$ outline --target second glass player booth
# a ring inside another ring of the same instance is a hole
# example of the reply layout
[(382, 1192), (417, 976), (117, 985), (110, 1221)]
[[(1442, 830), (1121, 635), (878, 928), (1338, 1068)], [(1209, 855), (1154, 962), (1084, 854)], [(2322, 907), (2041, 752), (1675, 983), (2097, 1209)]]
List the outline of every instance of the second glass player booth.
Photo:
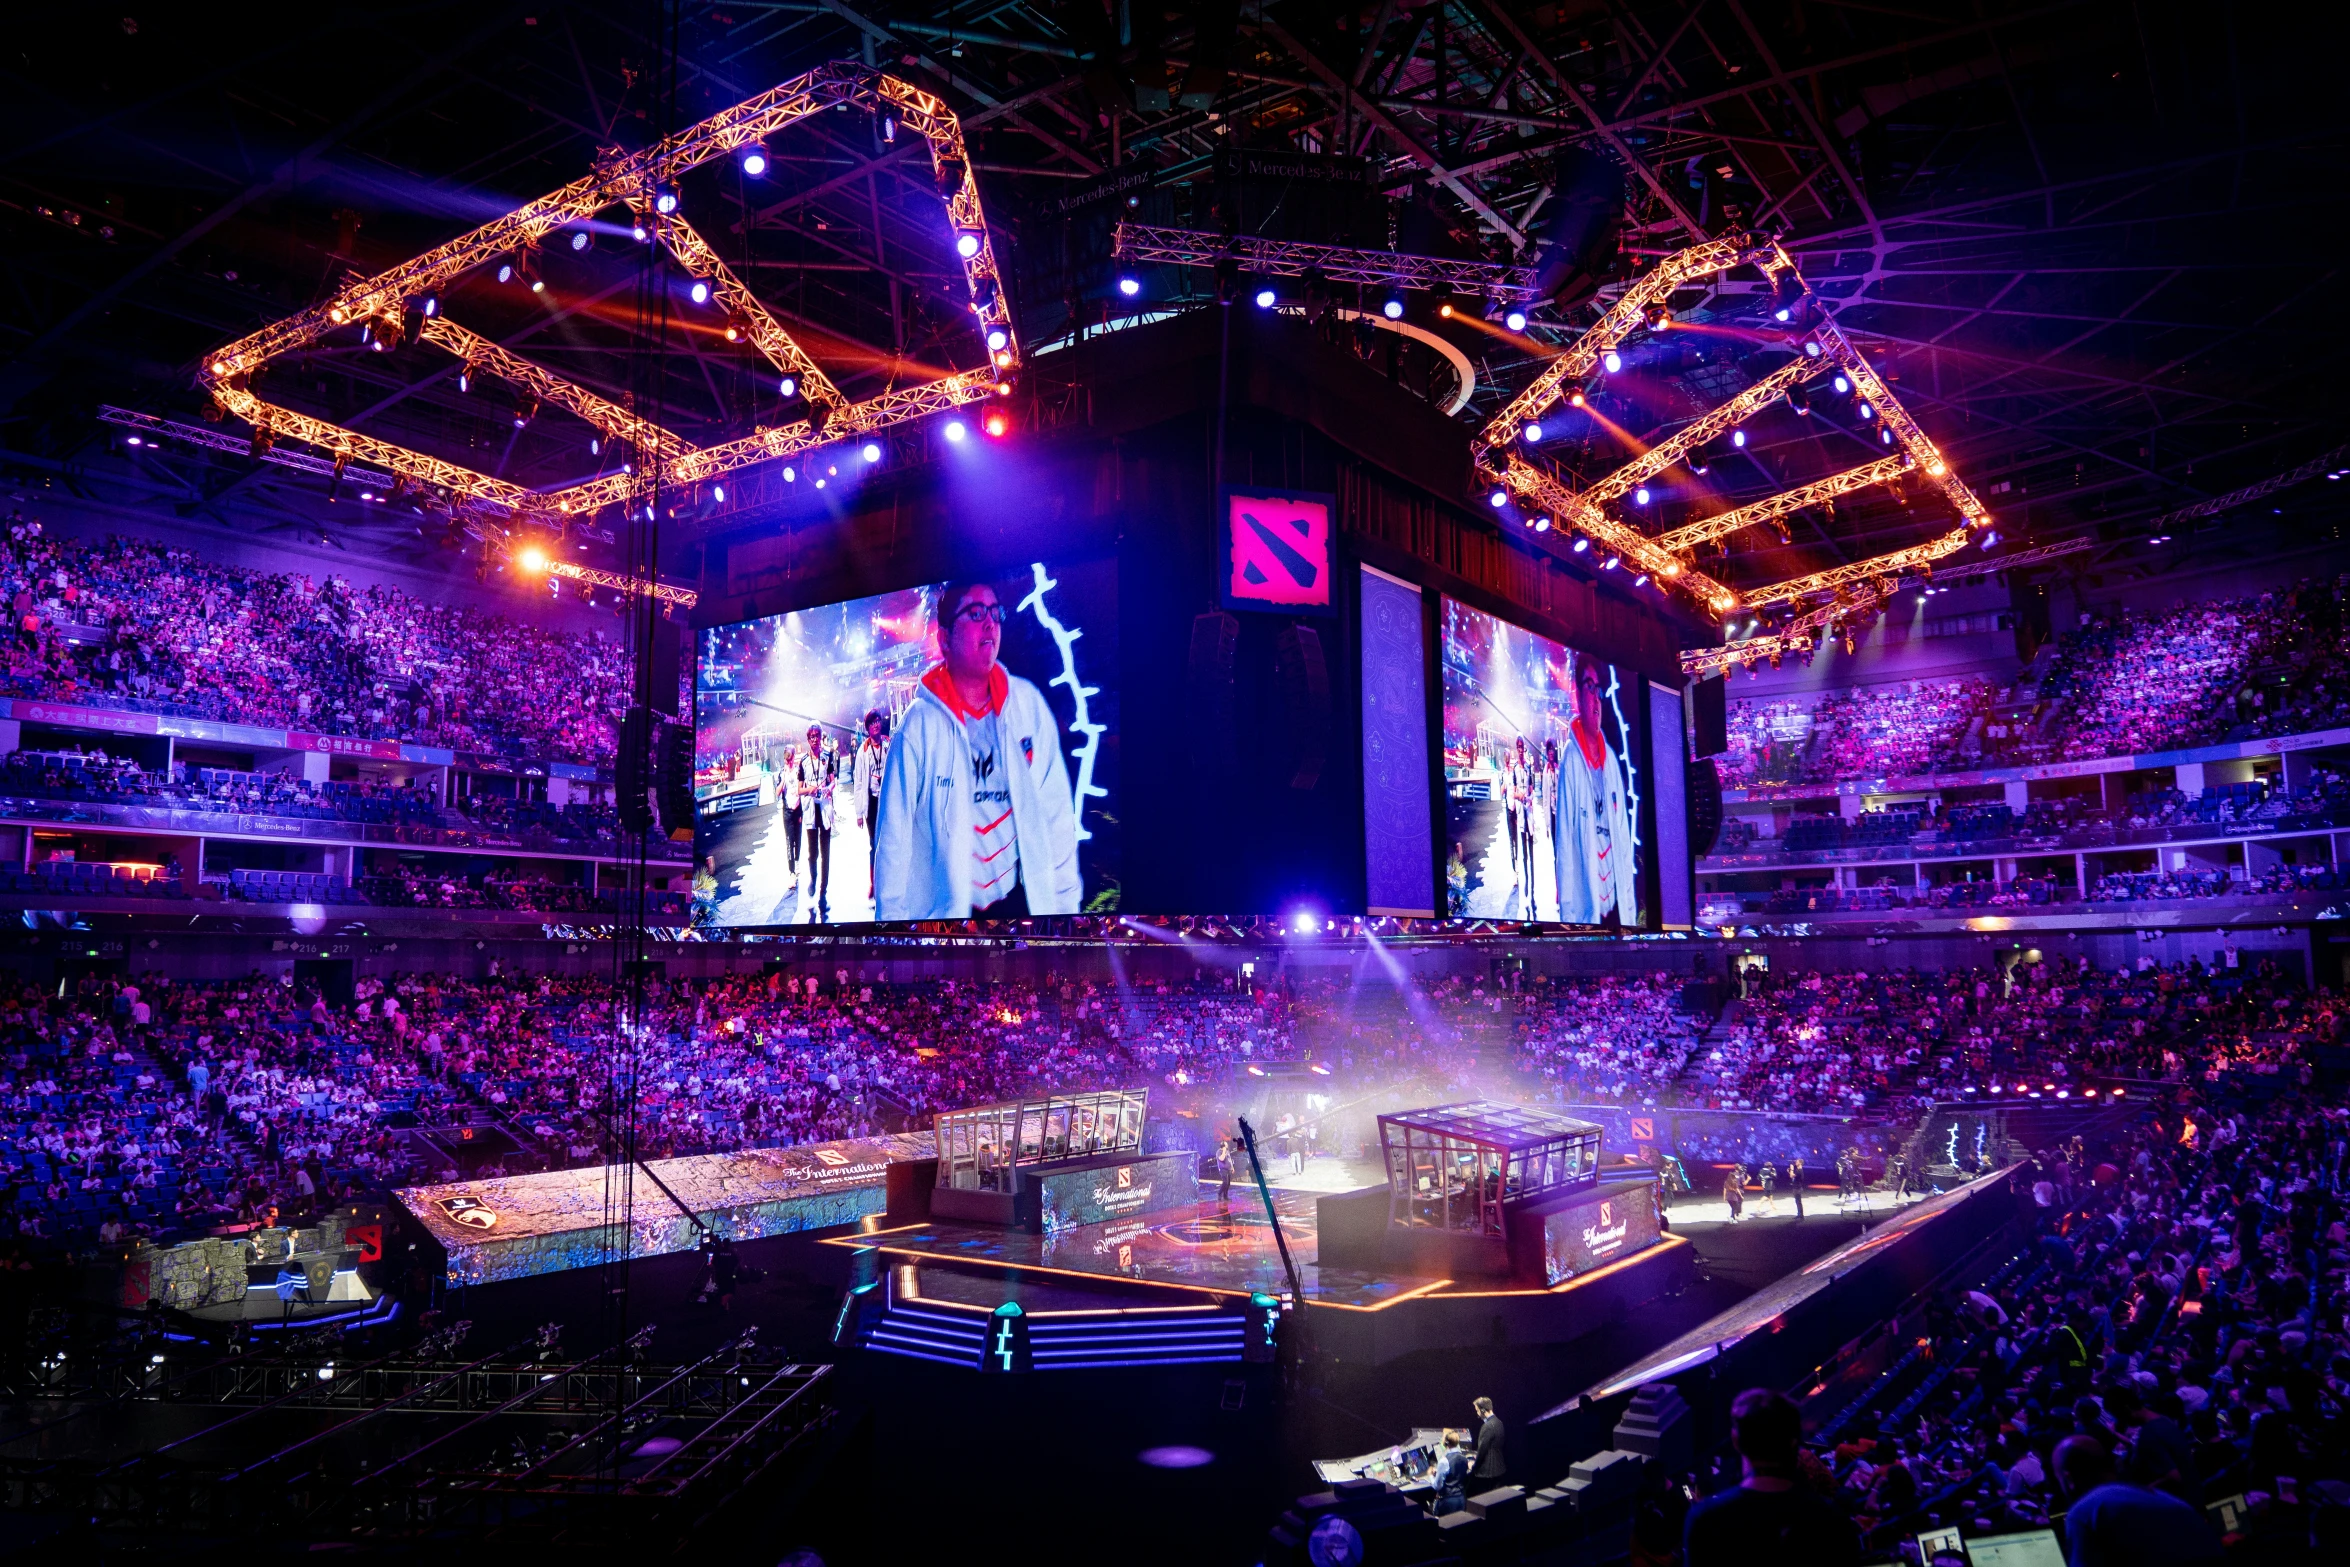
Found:
[(1112, 1090), (1011, 1100), (940, 1113), (936, 1118), (937, 1168), (930, 1215), (1055, 1233), (1079, 1225), (1123, 1218), (1196, 1199), (1196, 1157), (1188, 1152), (1147, 1156), (1143, 1151), (1148, 1090)]

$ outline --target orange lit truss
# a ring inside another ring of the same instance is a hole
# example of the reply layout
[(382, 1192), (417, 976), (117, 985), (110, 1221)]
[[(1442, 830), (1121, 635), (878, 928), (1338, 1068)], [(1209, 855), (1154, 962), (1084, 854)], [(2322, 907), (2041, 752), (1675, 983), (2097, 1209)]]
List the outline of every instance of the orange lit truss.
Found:
[[(1520, 433), (1566, 401), (1597, 370), (1605, 354), (1648, 325), (1651, 308), (1663, 308), (1676, 288), (1743, 264), (1758, 267), (1771, 287), (1796, 274), (1794, 262), (1774, 238), (1735, 236), (1699, 244), (1662, 260), (1477, 433), (1472, 450), (1479, 473), (1558, 525), (1589, 537), (1641, 572), (1675, 586), (1712, 614), (1831, 596), (1797, 617), (1803, 633), (1850, 619), (1891, 591), (1898, 578), (1962, 549), (1973, 531), (1989, 526), (1991, 518), (1880, 378), (1829, 318), (1788, 332), (1798, 357), (1580, 491), (1519, 448)], [(1652, 536), (1609, 507), (1810, 379), (1832, 369), (1842, 371), (1898, 443), (1893, 455)], [(1961, 520), (1959, 526), (1932, 540), (1862, 562), (1740, 594), (1694, 567), (1689, 551), (1837, 496), (1918, 473), (1942, 490)], [(1703, 649), (1683, 656), (1692, 673), (1741, 656), (1727, 649)]]
[[(211, 354), (197, 377), (221, 408), (252, 425), (258, 445), (291, 439), (345, 461), (388, 472), (460, 519), (495, 548), (508, 548), (519, 523), (561, 533), (568, 522), (649, 495), (659, 485), (691, 485), (1008, 392), (1020, 367), (1019, 346), (959, 123), (943, 99), (867, 66), (831, 63), (721, 112), (636, 154), (606, 148), (588, 175), (395, 268), (347, 283), (331, 298)], [(982, 366), (852, 403), (680, 215), (660, 211), (655, 198), (688, 170), (767, 138), (808, 117), (842, 105), (880, 111), (926, 139), (953, 235), (976, 237), (975, 252), (961, 259), (978, 335), (1001, 331), (1005, 343)], [(534, 253), (551, 233), (617, 207), (712, 291), (713, 302), (780, 374), (795, 377), (812, 417), (702, 448), (422, 307), (473, 268)], [(390, 343), (407, 331), (587, 423), (643, 455), (640, 471), (611, 475), (553, 491), (536, 491), (264, 401), (251, 390), (251, 377), (276, 357), (361, 323)], [(548, 569), (642, 595), (655, 586), (552, 561)]]

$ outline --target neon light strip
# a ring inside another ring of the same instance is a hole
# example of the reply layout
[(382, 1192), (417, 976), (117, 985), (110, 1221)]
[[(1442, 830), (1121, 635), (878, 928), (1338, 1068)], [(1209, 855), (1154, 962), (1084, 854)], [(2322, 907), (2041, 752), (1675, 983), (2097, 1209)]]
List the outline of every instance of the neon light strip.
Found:
[(1075, 711), (1070, 729), (1086, 737), (1077, 749), (1078, 767), (1073, 794), (1076, 836), (1080, 842), (1093, 837), (1083, 821), (1087, 795), (1107, 799), (1107, 791), (1091, 782), (1100, 742), (1107, 726), (1092, 721), (1088, 698), (1100, 689), (1085, 685), (1077, 673), (1073, 649), (1083, 630), (1065, 627), (1045, 605), (1044, 595), (1058, 585), (1042, 562), (1032, 563), (1034, 587), (1017, 607), (1034, 613), (1040, 625), (1054, 638), (1062, 660), (1062, 671), (1048, 683), (1067, 687), (1073, 696)]

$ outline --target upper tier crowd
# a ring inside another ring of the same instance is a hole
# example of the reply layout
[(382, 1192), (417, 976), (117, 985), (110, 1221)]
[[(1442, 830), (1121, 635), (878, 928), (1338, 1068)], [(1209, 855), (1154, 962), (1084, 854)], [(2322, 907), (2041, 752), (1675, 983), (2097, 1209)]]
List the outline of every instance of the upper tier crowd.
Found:
[[(749, 975), (651, 984), (641, 1015), (624, 1016), (606, 982), (545, 977), (363, 979), (347, 1004), (262, 977), (212, 984), (88, 979), (58, 995), (20, 988), (0, 995), (0, 1157), (13, 1172), (15, 1223), (28, 1240), (71, 1243), (99, 1233), (176, 1233), (310, 1207), (332, 1194), (456, 1176), (411, 1128), (472, 1119), (501, 1121), (540, 1163), (602, 1162), (612, 1106), (634, 1091), (641, 1148), (656, 1157), (818, 1141), (927, 1124), (936, 1111), (1048, 1090), (1149, 1085), (1159, 1127), (1214, 1126), (1239, 1086), (1283, 1064), (1341, 1103), (1390, 1089), (1421, 1104), (1490, 1096), (1603, 1107), (1825, 1112), (1899, 1125), (1937, 1099), (2151, 1082), (2300, 1081), (2316, 1048), (2340, 1039), (2344, 1003), (2291, 983), (2271, 966), (2156, 968), (2111, 974), (2059, 959), (2000, 972), (1748, 975), (1749, 992), (1715, 1018), (1690, 1012), (1668, 975), (1491, 982), (1451, 977), (1400, 991), (1317, 980), (1259, 984), (1206, 972), (1181, 985), (927, 983), (881, 988), (834, 976)], [(1328, 1144), (1370, 1131), (1334, 1124)]]
[(1817, 696), (1735, 699), (1728, 706), (1728, 750), (1717, 761), (1726, 787), (1887, 779), (1969, 768), (2147, 753), (2350, 725), (2350, 648), (2342, 613), (2343, 581), (2148, 611), (2114, 607), (2089, 613), (2011, 693), (1980, 676), (1909, 680), (1848, 688)]
[(229, 565), (139, 539), (52, 537), (36, 522), (16, 522), (0, 552), (0, 596), (13, 606), (0, 693), (327, 734), (409, 742), (456, 750), (586, 761), (608, 760), (629, 690), (630, 659), (619, 639), (604, 631), (582, 634), (379, 586)]

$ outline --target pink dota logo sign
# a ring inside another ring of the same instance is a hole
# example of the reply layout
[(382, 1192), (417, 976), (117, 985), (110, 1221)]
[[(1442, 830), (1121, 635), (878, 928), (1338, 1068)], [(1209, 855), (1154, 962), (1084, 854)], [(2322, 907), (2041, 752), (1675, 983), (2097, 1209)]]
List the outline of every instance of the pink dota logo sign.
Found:
[(1332, 608), (1331, 497), (1287, 493), (1226, 491), (1224, 598), (1231, 607), (1316, 612)]

